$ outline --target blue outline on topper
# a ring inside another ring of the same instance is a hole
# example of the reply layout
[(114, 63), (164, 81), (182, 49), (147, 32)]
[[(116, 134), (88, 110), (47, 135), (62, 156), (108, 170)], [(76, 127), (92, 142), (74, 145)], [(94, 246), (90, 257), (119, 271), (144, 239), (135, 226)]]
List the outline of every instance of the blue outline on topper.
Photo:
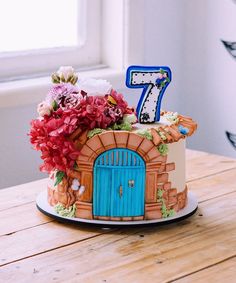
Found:
[(135, 85), (131, 84), (132, 73), (135, 72), (144, 72), (148, 73), (153, 71), (158, 72), (162, 70), (166, 72), (169, 79), (169, 80), (162, 89), (159, 95), (156, 105), (155, 122), (159, 121), (160, 119), (160, 114), (161, 104), (162, 98), (166, 89), (170, 82), (172, 77), (170, 68), (165, 66), (137, 66), (133, 65), (135, 66), (129, 66), (126, 73), (126, 86), (129, 88), (143, 88), (143, 90), (138, 103), (136, 111), (137, 111), (138, 119), (140, 123), (140, 116), (142, 107), (145, 101), (145, 97), (148, 95), (147, 90), (150, 84), (151, 83), (146, 83), (138, 85)]

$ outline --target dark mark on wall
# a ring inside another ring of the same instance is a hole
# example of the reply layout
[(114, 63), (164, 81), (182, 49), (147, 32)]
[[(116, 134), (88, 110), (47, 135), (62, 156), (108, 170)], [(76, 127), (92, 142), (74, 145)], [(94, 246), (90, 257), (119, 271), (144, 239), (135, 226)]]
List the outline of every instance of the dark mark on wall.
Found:
[(225, 132), (228, 139), (234, 148), (236, 149), (236, 134), (231, 133), (227, 131)]
[(236, 59), (236, 42), (232, 42), (221, 40), (221, 41), (225, 47), (226, 49), (232, 57)]

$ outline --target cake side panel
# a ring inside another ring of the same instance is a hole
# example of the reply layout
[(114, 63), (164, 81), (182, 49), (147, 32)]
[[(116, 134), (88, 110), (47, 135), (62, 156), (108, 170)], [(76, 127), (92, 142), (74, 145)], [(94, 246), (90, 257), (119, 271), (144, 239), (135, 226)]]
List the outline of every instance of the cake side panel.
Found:
[(186, 184), (186, 180), (185, 153), (185, 149), (186, 143), (185, 139), (182, 139), (177, 142), (172, 143), (168, 145), (168, 149), (169, 149), (167, 157), (167, 165), (170, 164), (169, 167), (174, 163), (175, 165), (175, 169), (168, 172), (169, 176), (169, 182), (171, 182), (171, 184), (172, 188), (176, 188), (178, 193), (179, 192), (183, 192), (185, 190)]

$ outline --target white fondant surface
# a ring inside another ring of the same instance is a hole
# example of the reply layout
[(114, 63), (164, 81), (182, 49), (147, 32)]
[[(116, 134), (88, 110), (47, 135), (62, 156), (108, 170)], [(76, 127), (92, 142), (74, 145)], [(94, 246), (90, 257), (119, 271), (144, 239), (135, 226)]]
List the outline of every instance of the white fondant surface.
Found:
[(161, 116), (159, 121), (155, 123), (148, 124), (144, 124), (138, 123), (134, 124), (134, 130), (144, 129), (148, 129), (153, 128), (158, 129), (160, 127), (168, 125), (171, 125), (171, 121), (170, 123), (165, 117)]
[(186, 185), (185, 168), (185, 143), (186, 145), (185, 139), (181, 139), (177, 142), (176, 142), (168, 144), (168, 147), (169, 151), (167, 157), (167, 163), (171, 163), (174, 162), (175, 164), (175, 170), (169, 172), (169, 181), (170, 181), (172, 185), (171, 186), (172, 188), (176, 188), (178, 192), (180, 192), (184, 190)]

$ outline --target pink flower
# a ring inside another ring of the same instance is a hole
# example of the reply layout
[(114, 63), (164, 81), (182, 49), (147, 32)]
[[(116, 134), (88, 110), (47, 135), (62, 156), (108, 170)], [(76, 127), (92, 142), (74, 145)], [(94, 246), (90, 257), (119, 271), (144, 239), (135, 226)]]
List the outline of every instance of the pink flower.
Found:
[(79, 91), (78, 87), (73, 85), (69, 83), (59, 83), (61, 84), (57, 84), (54, 86), (52, 88), (49, 92), (46, 98), (46, 100), (50, 105), (55, 101), (59, 107), (66, 108), (66, 101), (69, 103), (68, 108), (71, 108), (72, 103), (73, 105), (77, 104), (82, 96), (79, 93)]
[(37, 111), (39, 115), (39, 116), (43, 117), (43, 116), (47, 115), (49, 116), (52, 110), (52, 108), (47, 102), (43, 101), (44, 102), (39, 103), (37, 107)]

